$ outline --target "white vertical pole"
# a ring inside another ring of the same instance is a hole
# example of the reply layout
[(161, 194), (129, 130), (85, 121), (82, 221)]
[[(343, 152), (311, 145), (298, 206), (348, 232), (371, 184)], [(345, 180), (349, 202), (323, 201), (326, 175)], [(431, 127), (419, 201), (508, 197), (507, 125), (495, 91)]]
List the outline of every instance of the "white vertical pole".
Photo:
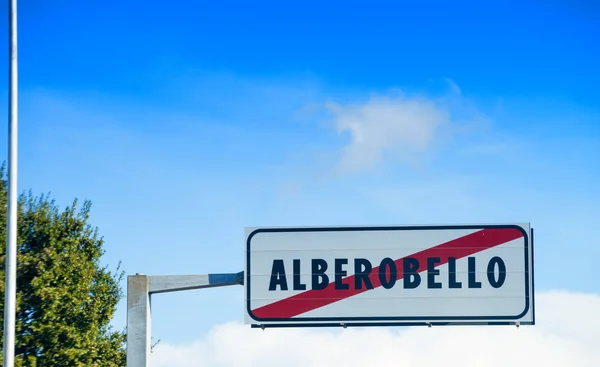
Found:
[(18, 88), (17, 55), (17, 0), (9, 0), (9, 52), (10, 56), (9, 71), (9, 152), (8, 175), (8, 201), (7, 224), (6, 260), (5, 275), (4, 332), (3, 361), (3, 367), (14, 367), (15, 345), (16, 292), (17, 243), (17, 192), (18, 112)]
[(148, 367), (150, 362), (151, 332), (151, 313), (150, 304), (149, 281), (148, 276), (138, 274), (134, 276), (128, 276), (127, 297), (127, 342), (126, 347), (127, 358), (126, 367)]

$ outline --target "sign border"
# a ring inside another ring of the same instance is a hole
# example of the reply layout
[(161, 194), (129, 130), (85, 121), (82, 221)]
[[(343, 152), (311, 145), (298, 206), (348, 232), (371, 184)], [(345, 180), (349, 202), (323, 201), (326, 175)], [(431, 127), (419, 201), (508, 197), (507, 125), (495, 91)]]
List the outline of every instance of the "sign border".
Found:
[[(301, 227), (288, 227), (258, 228), (249, 233), (246, 240), (246, 276), (245, 283), (246, 311), (249, 317), (259, 323), (264, 322), (266, 324), (252, 325), (252, 327), (299, 327), (356, 326), (390, 326), (437, 325), (478, 325), (482, 324), (489, 325), (506, 325), (513, 324), (528, 313), (534, 302), (533, 290), (534, 286), (533, 271), (533, 230), (528, 222), (531, 234), (527, 233), (526, 229), (516, 224), (442, 225), (379, 226)], [(509, 228), (516, 229), (522, 233), (524, 238), (525, 286), (525, 308), (520, 314), (507, 316), (386, 316), (364, 317), (305, 317), (283, 318), (258, 318), (251, 312), (251, 241), (254, 236), (260, 233), (305, 232), (340, 232), (363, 231), (400, 231), (423, 230), (464, 230), (505, 229)], [(535, 325), (535, 313), (532, 309), (532, 321), (523, 322), (519, 324)], [(532, 273), (530, 278), (530, 260)]]

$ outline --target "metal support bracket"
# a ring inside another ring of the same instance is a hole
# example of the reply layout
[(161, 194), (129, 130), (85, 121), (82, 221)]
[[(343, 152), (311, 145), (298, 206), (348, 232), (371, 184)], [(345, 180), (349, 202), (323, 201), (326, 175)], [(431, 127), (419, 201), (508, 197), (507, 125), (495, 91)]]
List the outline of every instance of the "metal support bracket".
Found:
[(128, 276), (127, 293), (127, 367), (149, 367), (151, 340), (151, 294), (191, 290), (244, 284), (244, 272), (233, 273), (190, 275), (178, 275), (150, 276), (139, 274)]

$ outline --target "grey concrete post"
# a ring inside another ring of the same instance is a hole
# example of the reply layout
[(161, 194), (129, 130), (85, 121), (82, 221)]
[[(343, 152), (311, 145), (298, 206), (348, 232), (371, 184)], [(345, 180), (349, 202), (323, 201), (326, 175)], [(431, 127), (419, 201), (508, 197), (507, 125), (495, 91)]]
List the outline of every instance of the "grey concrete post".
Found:
[(162, 293), (209, 288), (244, 284), (244, 272), (238, 273), (183, 275), (149, 276), (138, 274), (134, 276), (128, 276), (127, 295), (127, 367), (150, 367), (151, 334), (151, 295), (155, 293)]
[(151, 318), (149, 284), (149, 277), (145, 275), (138, 275), (132, 276), (128, 276), (127, 299), (127, 367), (149, 367), (149, 361), (151, 342)]

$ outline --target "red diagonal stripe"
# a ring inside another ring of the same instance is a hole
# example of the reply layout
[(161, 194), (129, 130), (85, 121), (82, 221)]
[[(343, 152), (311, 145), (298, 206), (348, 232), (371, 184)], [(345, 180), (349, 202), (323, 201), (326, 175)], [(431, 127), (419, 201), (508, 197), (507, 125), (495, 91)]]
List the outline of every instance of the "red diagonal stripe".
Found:
[[(419, 272), (426, 270), (426, 259), (430, 257), (439, 257), (441, 262), (438, 266), (447, 263), (449, 257), (462, 258), (522, 237), (523, 233), (515, 228), (488, 228), (473, 233), (418, 252), (408, 256), (419, 261)], [(350, 289), (346, 290), (335, 289), (333, 281), (324, 290), (309, 290), (258, 308), (252, 311), (253, 315), (259, 318), (269, 319), (274, 318), (290, 318), (367, 291), (366, 287), (359, 289), (354, 289), (354, 275), (344, 278), (343, 283), (350, 284)], [(379, 267), (374, 267), (369, 277), (374, 288), (380, 287), (381, 283), (379, 279)], [(397, 281), (403, 278), (403, 258), (395, 260), (397, 271)], [(389, 271), (385, 276), (389, 280)]]

